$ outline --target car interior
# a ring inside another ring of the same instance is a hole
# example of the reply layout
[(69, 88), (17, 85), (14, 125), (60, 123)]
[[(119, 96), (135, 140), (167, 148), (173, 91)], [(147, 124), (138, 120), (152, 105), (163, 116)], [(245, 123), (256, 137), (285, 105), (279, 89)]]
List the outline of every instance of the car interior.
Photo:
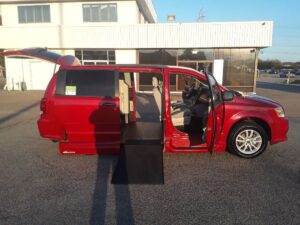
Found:
[(122, 127), (122, 133), (121, 142), (123, 143), (134, 140), (148, 140), (162, 141), (162, 124), (161, 120), (162, 104), (162, 81), (162, 74), (154, 74), (140, 73), (139, 76), (152, 76), (156, 78), (156, 82), (153, 87), (153, 91), (149, 92), (141, 92), (133, 91), (132, 84), (134, 86), (133, 73), (120, 73), (119, 84), (120, 111), (121, 115)]
[(176, 79), (182, 81), (181, 87), (177, 87), (177, 91), (170, 91), (171, 111), (171, 117), (173, 125), (176, 129), (180, 131), (189, 135), (190, 141), (190, 146), (200, 144), (205, 142), (205, 133), (207, 126), (208, 114), (210, 110), (210, 92), (208, 86), (205, 82), (198, 79), (194, 77), (182, 74), (171, 74), (168, 76), (176, 76)]
[[(133, 94), (132, 89), (133, 91), (132, 85), (134, 85), (133, 77), (133, 73), (120, 73), (119, 88), (120, 107), (122, 126), (122, 142), (124, 143), (129, 140), (161, 140), (162, 138), (163, 125), (162, 121), (163, 117), (162, 113), (164, 105), (163, 104), (164, 97), (162, 74), (139, 74), (146, 76), (152, 76), (152, 92), (137, 92)], [(170, 74), (170, 76), (177, 76), (176, 80), (183, 80), (182, 85), (174, 91), (170, 91), (171, 111), (171, 118), (174, 128), (181, 132), (188, 134), (191, 146), (201, 144), (205, 142), (205, 133), (207, 125), (208, 114), (210, 110), (210, 92), (206, 83), (193, 77), (182, 74)]]

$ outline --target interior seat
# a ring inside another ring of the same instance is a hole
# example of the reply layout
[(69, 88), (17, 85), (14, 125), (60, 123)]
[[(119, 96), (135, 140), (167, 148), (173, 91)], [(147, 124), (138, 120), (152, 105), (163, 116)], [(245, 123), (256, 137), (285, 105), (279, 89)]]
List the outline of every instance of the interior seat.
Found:
[(178, 125), (179, 127), (189, 125), (191, 121), (191, 113), (190, 109), (186, 108), (178, 108), (174, 110), (172, 108), (171, 113), (171, 117), (173, 125), (173, 126), (177, 127)]
[(159, 112), (160, 118), (161, 121), (162, 109), (162, 95), (161, 88), (159, 86), (159, 81), (157, 77), (153, 77), (152, 80), (153, 90), (153, 94), (155, 101), (156, 104)]
[(128, 124), (129, 120), (130, 107), (129, 92), (129, 87), (123, 79), (120, 79), (119, 82), (119, 91), (120, 107), (120, 111), (123, 116), (124, 114), (125, 119), (125, 123)]
[[(175, 109), (174, 110), (171, 106), (171, 117), (173, 125), (174, 126), (182, 126), (189, 125), (191, 120), (191, 112), (189, 108), (185, 107), (179, 107)], [(159, 110), (160, 115), (160, 119), (161, 119), (162, 107), (162, 95), (161, 88), (159, 85), (159, 81), (157, 77), (153, 77), (152, 79), (153, 91), (154, 98), (157, 106)]]

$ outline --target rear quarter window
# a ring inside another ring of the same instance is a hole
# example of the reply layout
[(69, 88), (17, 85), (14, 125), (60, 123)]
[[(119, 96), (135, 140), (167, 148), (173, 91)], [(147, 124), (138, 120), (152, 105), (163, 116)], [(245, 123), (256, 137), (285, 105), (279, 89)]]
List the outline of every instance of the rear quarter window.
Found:
[(116, 97), (117, 95), (116, 90), (117, 82), (117, 75), (116, 71), (102, 70), (63, 70), (59, 72), (57, 81), (56, 90), (56, 95), (73, 96), (92, 96), (90, 97), (105, 96)]

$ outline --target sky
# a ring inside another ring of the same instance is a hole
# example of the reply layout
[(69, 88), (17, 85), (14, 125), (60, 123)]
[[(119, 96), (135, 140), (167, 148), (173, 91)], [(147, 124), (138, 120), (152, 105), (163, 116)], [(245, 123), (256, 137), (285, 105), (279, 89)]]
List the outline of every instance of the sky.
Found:
[(278, 59), (282, 61), (300, 62), (300, 0), (153, 0), (154, 5), (158, 16), (158, 22), (161, 23), (167, 22), (167, 15), (176, 15), (176, 22), (182, 23), (187, 22), (197, 22), (200, 10), (203, 9), (205, 22), (219, 22), (242, 21), (257, 21), (270, 20), (274, 22), (273, 27), (273, 42), (272, 47), (261, 50), (260, 57), (262, 59)]

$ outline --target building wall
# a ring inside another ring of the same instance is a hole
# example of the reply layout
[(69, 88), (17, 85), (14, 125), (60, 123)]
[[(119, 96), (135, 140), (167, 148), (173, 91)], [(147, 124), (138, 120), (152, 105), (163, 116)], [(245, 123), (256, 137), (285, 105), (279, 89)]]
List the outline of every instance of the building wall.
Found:
[[(139, 24), (139, 14), (140, 12), (137, 3), (134, 1), (111, 1), (107, 2), (105, 1), (101, 1), (101, 4), (109, 3), (113, 3), (117, 4), (118, 16), (118, 22), (83, 22), (83, 14), (82, 5), (88, 2), (59, 3), (27, 4), (19, 4), (17, 5), (13, 4), (1, 5), (2, 11), (3, 22), (3, 26), (8, 26), (16, 27), (14, 26), (29, 27), (33, 26), (38, 27), (53, 25), (65, 25), (70, 26), (75, 25), (86, 26), (98, 24), (104, 25), (125, 24)], [(35, 23), (25, 24), (19, 24), (18, 17), (18, 7), (23, 5), (50, 5), (51, 19), (51, 23), (41, 23), (33, 24)]]
[(31, 59), (20, 59), (6, 58), (6, 84), (8, 90), (22, 90), (22, 82), (26, 83), (26, 90), (45, 90), (53, 74), (54, 68), (54, 64), (43, 61)]

